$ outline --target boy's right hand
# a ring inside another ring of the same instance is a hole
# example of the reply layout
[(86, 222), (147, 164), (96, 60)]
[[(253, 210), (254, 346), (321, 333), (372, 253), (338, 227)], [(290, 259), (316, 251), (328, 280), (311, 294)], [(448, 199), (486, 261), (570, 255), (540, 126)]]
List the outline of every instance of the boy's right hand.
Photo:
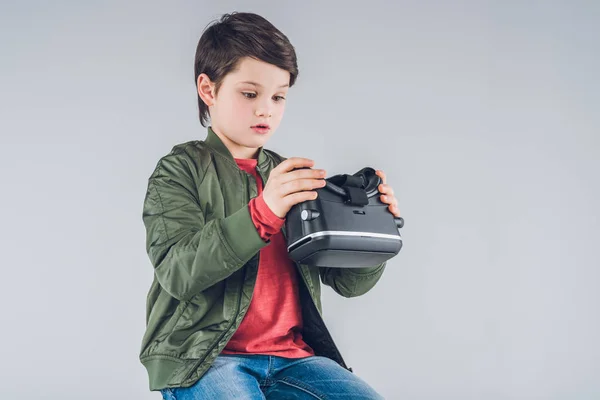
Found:
[(313, 189), (324, 187), (326, 183), (325, 179), (326, 171), (319, 169), (309, 169), (314, 165), (314, 161), (304, 158), (292, 157), (282, 162), (272, 170), (262, 193), (263, 199), (272, 212), (280, 218), (284, 218), (290, 209), (296, 204), (309, 200), (313, 200), (317, 198), (317, 194)]

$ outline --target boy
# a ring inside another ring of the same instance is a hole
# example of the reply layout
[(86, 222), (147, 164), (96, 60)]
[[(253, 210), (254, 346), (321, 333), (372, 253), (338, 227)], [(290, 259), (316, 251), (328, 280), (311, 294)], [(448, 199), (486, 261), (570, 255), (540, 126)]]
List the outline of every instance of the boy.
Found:
[[(147, 232), (147, 250), (156, 275), (147, 297), (147, 326), (139, 358), (148, 371), (151, 390), (160, 390), (164, 399), (316, 399), (377, 399), (381, 397), (346, 366), (321, 317), (320, 280), (344, 297), (358, 296), (370, 290), (382, 275), (385, 265), (354, 269), (314, 267), (294, 264), (288, 256), (282, 229), (286, 214), (293, 205), (316, 197), (315, 189), (324, 186), (325, 170), (298, 168), (314, 166), (314, 161), (302, 158), (285, 159), (262, 147), (278, 127), (284, 112), (286, 96), (298, 73), (295, 52), (287, 37), (261, 16), (249, 13), (224, 14), (221, 20), (206, 29), (198, 44), (195, 62), (195, 75), (201, 124), (207, 128), (207, 139), (176, 145), (169, 154), (161, 158), (150, 178), (144, 204), (143, 219)], [(392, 214), (399, 216), (397, 202), (390, 187), (384, 184), (379, 189)]]

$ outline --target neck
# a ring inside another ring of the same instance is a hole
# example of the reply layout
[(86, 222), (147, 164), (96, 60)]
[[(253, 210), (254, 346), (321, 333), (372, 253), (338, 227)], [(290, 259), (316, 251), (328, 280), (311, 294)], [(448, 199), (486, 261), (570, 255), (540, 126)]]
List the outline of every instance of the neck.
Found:
[(259, 149), (247, 147), (236, 144), (224, 135), (218, 130), (213, 127), (213, 130), (227, 148), (233, 157), (239, 159), (257, 159), (258, 157)]

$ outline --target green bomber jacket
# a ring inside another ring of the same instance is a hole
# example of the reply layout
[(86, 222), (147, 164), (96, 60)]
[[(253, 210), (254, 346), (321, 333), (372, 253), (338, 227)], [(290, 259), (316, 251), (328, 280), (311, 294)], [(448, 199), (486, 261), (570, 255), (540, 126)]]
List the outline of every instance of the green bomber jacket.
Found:
[[(178, 144), (159, 160), (149, 179), (143, 206), (143, 221), (146, 231), (146, 250), (154, 270), (153, 280), (146, 299), (146, 327), (138, 357), (148, 373), (150, 390), (191, 386), (205, 374), (241, 323), (251, 301), (259, 263), (260, 249), (269, 244), (260, 237), (252, 221), (248, 206), (250, 199), (257, 196), (256, 180), (238, 167), (232, 155), (216, 133), (209, 126), (206, 138)], [(338, 268), (316, 267), (295, 263), (298, 272), (303, 323), (303, 339), (318, 355), (330, 358), (349, 370), (322, 318), (321, 281), (343, 297), (359, 296), (372, 289), (382, 275), (387, 263), (365, 268)], [(264, 182), (268, 181), (269, 173), (285, 159), (269, 149), (259, 148), (257, 171)]]

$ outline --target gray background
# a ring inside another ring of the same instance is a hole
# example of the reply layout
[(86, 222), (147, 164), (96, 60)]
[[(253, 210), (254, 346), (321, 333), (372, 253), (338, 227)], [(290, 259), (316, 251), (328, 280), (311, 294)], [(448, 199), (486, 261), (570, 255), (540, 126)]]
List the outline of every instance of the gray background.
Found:
[(456, 2), (337, 2), (248, 2), (25, 1), (2, 3), (0, 7), (1, 263), (0, 397), (10, 399), (160, 399), (159, 394), (147, 392), (147, 375), (137, 358), (144, 327), (145, 298), (153, 273), (146, 255), (141, 210), (148, 177), (159, 158), (177, 143), (206, 136), (197, 119), (193, 71), (194, 48), (205, 25), (224, 12), (236, 10), (260, 12), (288, 35), (298, 52), (301, 74), (290, 94), (285, 119), (268, 146), (286, 155), (311, 157), (331, 174), (350, 173), (368, 165), (384, 169), (396, 191), (405, 220), (405, 246), (374, 290), (357, 299), (343, 299), (327, 288), (323, 293), (326, 319), (354, 371), (390, 399), (591, 399), (600, 397), (599, 227), (600, 180), (599, 97), (599, 2), (536, 1)]

